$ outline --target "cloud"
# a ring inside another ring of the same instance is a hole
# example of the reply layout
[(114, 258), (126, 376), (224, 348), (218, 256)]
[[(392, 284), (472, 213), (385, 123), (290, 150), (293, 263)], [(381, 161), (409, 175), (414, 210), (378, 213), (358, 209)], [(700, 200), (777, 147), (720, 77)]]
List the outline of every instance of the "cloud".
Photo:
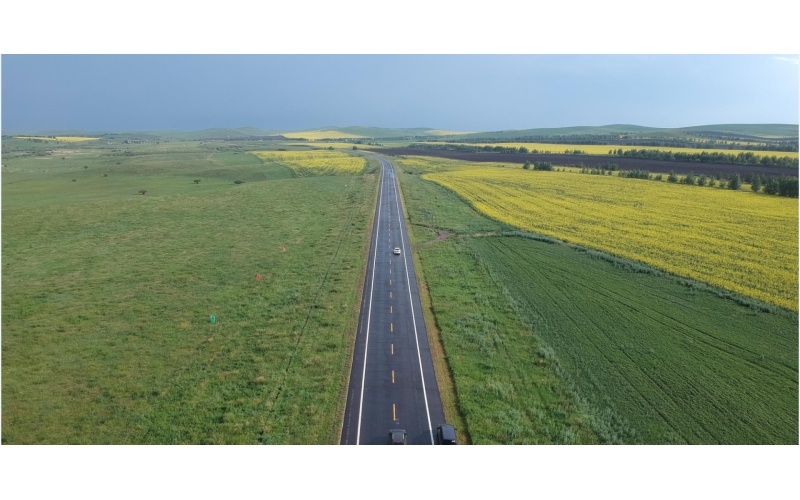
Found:
[(791, 64), (798, 65), (799, 61), (797, 57), (792, 57), (774, 56), (773, 59), (780, 61), (786, 62)]

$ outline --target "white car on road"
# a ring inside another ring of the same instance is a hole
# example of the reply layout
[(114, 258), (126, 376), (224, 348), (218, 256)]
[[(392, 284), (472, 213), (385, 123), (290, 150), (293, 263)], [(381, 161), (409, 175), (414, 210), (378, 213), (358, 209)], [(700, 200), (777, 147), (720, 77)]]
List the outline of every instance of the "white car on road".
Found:
[(401, 249), (399, 247), (395, 247), (393, 251), (394, 254), (396, 255), (400, 255), (401, 253)]

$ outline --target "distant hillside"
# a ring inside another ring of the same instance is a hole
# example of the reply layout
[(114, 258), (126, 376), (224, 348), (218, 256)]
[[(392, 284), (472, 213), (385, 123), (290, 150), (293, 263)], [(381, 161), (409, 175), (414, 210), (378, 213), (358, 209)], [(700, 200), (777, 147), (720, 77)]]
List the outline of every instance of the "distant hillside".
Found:
[(676, 130), (692, 133), (697, 132), (717, 133), (723, 135), (751, 136), (761, 138), (798, 138), (798, 125), (784, 124), (723, 124), (719, 125), (712, 125), (688, 127), (681, 128)]
[(492, 139), (512, 139), (526, 137), (580, 136), (593, 135), (603, 136), (618, 135), (634, 135), (641, 138), (653, 138), (657, 139), (676, 138), (692, 136), (712, 136), (747, 139), (776, 139), (783, 138), (798, 139), (798, 125), (784, 124), (732, 124), (710, 125), (676, 128), (660, 128), (623, 124), (616, 125), (563, 127), (559, 128), (541, 128), (487, 132), (472, 134), (458, 135), (459, 140)]
[(158, 130), (141, 132), (141, 134), (178, 140), (198, 140), (216, 138), (229, 138), (233, 139), (240, 138), (258, 136), (269, 136), (276, 135), (277, 131), (269, 131), (251, 127), (242, 127), (240, 128), (213, 128), (194, 131), (168, 130)]
[[(282, 134), (292, 138), (304, 138), (312, 140), (321, 139), (371, 138), (376, 139), (411, 137), (417, 137), (431, 135), (441, 135), (441, 131), (434, 129), (422, 127), (418, 128), (391, 128), (369, 127), (354, 126), (342, 127), (334, 127), (320, 127), (306, 130), (296, 131), (283, 131)], [(453, 132), (455, 135), (459, 132)]]
[(304, 130), (291, 130), (281, 129), (265, 130), (253, 127), (227, 128), (212, 128), (195, 131), (169, 130), (133, 131), (116, 133), (108, 132), (89, 132), (74, 130), (48, 130), (33, 132), (4, 132), (4, 135), (66, 136), (70, 135), (85, 136), (121, 135), (143, 137), (150, 139), (195, 140), (214, 138), (231, 139), (283, 135), (288, 138), (313, 140), (328, 139), (362, 139), (417, 138), (428, 137), (432, 140), (439, 139), (475, 142), (481, 140), (508, 140), (524, 138), (543, 138), (562, 136), (582, 136), (586, 139), (592, 139), (586, 136), (603, 136), (604, 140), (612, 136), (627, 136), (632, 139), (677, 140), (704, 140), (709, 139), (755, 141), (762, 140), (768, 142), (798, 140), (798, 125), (786, 124), (727, 124), (695, 126), (678, 128), (661, 128), (624, 124), (614, 124), (602, 126), (582, 126), (551, 128), (539, 128), (485, 132), (458, 132), (425, 127), (407, 128), (388, 128), (355, 126), (341, 127), (320, 127)]

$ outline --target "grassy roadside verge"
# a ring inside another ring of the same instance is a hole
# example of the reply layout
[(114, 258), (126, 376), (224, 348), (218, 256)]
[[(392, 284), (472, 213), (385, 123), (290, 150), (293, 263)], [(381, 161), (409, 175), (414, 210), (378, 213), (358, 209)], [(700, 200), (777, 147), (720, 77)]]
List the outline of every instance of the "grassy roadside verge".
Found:
[(339, 404), (336, 411), (337, 433), (337, 440), (334, 444), (340, 443), (343, 426), (347, 400), (347, 396), (352, 368), (353, 358), (357, 334), (359, 315), (365, 287), (371, 239), (374, 227), (375, 209), (378, 201), (381, 173), (377, 171), (380, 165), (374, 158), (367, 157), (367, 164), (365, 168), (365, 175), (376, 178), (374, 182), (373, 209), (366, 230), (366, 241), (364, 245), (362, 258), (363, 262), (357, 287), (357, 294), (356, 305), (353, 309), (350, 320), (350, 334), (345, 355), (345, 361), (341, 376), (342, 380), (340, 385)]
[[(421, 305), (428, 335), (428, 340), (445, 418), (445, 420), (456, 428), (459, 443), (466, 444), (472, 444), (467, 423), (462, 414), (453, 377), (441, 339), (441, 333), (432, 308), (430, 293), (424, 274), (424, 269), (420, 260), (418, 251), (412, 251), (412, 257), (414, 264)], [(430, 231), (420, 227), (414, 227), (410, 223), (402, 186), (398, 182), (401, 204), (409, 235), (409, 242), (411, 247), (430, 241)], [(395, 168), (397, 175), (403, 175)]]
[[(522, 372), (510, 360), (518, 355), (504, 346), (500, 336), (531, 339), (532, 332), (516, 318), (504, 299), (502, 291), (464, 250), (464, 240), (474, 234), (484, 234), (510, 230), (510, 226), (483, 217), (452, 193), (415, 175), (404, 173), (401, 167), (398, 176), (406, 211), (410, 237), (417, 248), (414, 255), (426, 323), (429, 331), (432, 353), (440, 355), (435, 363), (445, 411), (455, 416), (454, 421), (463, 420), (470, 442), (477, 444), (500, 444), (597, 443), (598, 439), (589, 425), (589, 417), (578, 401), (555, 374), (553, 365), (538, 357), (527, 372)], [(438, 231), (451, 233), (449, 238), (436, 241)], [(474, 349), (473, 340), (481, 346)], [(464, 334), (472, 339), (464, 342)]]

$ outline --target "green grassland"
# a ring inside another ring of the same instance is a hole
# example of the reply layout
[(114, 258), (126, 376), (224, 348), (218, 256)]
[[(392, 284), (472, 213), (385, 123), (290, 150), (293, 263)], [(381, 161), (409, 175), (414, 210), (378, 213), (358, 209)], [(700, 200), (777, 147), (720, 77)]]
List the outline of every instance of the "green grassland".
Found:
[[(428, 289), (432, 309), (455, 384), (460, 409), (473, 443), (798, 443), (798, 315), (785, 311), (767, 313), (739, 305), (701, 286), (611, 256), (537, 237), (510, 236), (509, 228), (477, 213), (451, 192), (421, 179), (419, 162), (406, 167), (399, 158), (400, 179), (412, 232)], [(440, 230), (454, 233), (448, 239), (433, 240)]]
[(2, 183), (2, 443), (337, 443), (360, 289), (359, 281), (366, 262), (367, 232), (377, 189), (376, 175), (295, 178), (288, 167), (262, 164), (255, 156), (195, 142), (134, 146), (124, 152), (82, 147), (62, 156), (5, 156)]

